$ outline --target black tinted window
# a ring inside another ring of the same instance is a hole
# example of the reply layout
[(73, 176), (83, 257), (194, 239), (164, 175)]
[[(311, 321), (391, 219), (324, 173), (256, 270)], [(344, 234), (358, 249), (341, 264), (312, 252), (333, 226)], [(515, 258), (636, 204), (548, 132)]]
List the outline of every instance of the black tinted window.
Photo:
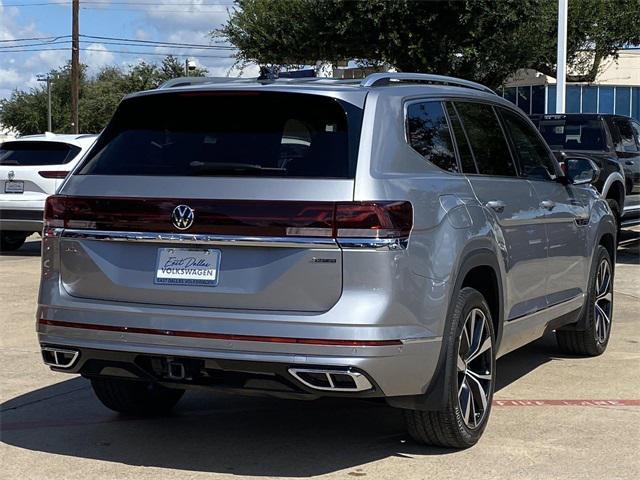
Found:
[(447, 110), (458, 151), (463, 172), (466, 173), (477, 173), (477, 171), (471, 150), (470, 149), (467, 137), (462, 127), (455, 108), (451, 103), (447, 103)]
[(0, 165), (27, 166), (41, 166), (65, 164), (72, 160), (81, 150), (79, 147), (59, 142), (33, 141), (11, 141), (0, 144)]
[(620, 135), (620, 146), (623, 151), (628, 152), (637, 152), (638, 148), (635, 137), (633, 128), (630, 120), (616, 118), (612, 120), (614, 124), (617, 128)]
[(507, 143), (496, 115), (491, 105), (466, 102), (455, 102), (455, 106), (458, 111), (460, 118), (467, 135), (480, 174), (506, 176), (516, 176), (516, 172)]
[(409, 142), (414, 149), (430, 162), (447, 171), (455, 172), (459, 171), (453, 147), (451, 135), (442, 103), (433, 101), (410, 104), (407, 109), (407, 117)]
[(79, 174), (191, 176), (270, 176), (328, 178), (353, 178), (355, 171), (355, 161), (361, 121), (361, 110), (351, 105), (331, 98), (313, 95), (267, 92), (224, 92), (176, 93), (133, 98), (122, 103), (111, 122), (89, 155)]
[(554, 150), (566, 149), (567, 150), (591, 150), (602, 151), (607, 149), (605, 132), (601, 121), (596, 118), (582, 118), (578, 117), (570, 118), (560, 118), (550, 118), (541, 120), (539, 124), (539, 130), (547, 143)]
[(528, 124), (525, 120), (518, 115), (505, 109), (500, 109), (515, 148), (519, 163), (522, 176), (533, 179), (544, 180), (554, 180), (556, 176), (555, 166), (546, 147), (533, 127)]

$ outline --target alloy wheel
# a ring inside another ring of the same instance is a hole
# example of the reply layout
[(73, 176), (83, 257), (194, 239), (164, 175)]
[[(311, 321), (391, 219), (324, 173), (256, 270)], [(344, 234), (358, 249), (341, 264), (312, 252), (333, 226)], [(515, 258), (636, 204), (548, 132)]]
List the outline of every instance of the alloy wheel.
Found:
[(459, 338), (457, 355), (458, 401), (464, 423), (469, 429), (474, 429), (481, 425), (488, 410), (493, 379), (493, 351), (492, 338), (487, 316), (480, 308), (474, 308), (467, 315)]
[(595, 285), (595, 293), (596, 297), (594, 307), (595, 330), (596, 340), (601, 344), (606, 342), (610, 332), (611, 324), (612, 302), (612, 281), (611, 268), (607, 259), (602, 259), (598, 267)]

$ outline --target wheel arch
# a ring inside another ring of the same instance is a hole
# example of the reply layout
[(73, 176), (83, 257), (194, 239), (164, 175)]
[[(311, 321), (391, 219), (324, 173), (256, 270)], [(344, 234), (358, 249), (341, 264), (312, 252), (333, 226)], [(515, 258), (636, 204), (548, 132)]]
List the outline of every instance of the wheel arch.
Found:
[[(452, 367), (446, 363), (448, 350), (444, 341), (444, 337), (451, 327), (451, 313), (455, 305), (457, 294), (462, 288), (469, 287), (475, 288), (483, 294), (490, 308), (495, 334), (496, 343), (495, 348), (497, 352), (502, 337), (504, 318), (504, 283), (496, 252), (488, 248), (484, 247), (464, 253), (454, 280), (449, 300), (443, 333), (443, 339), (437, 365), (429, 386), (424, 394), (420, 395), (396, 397), (388, 397), (387, 401), (391, 406), (408, 409), (430, 411), (443, 409), (446, 404), (446, 396), (450, 386), (449, 381), (450, 375), (448, 369)], [(486, 281), (486, 275), (490, 275), (490, 282)]]

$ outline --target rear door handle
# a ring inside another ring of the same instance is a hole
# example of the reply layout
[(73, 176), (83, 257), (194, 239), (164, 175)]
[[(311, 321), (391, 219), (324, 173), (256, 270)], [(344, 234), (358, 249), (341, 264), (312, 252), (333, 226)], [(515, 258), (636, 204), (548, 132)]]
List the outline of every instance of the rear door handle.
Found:
[(493, 201), (489, 201), (486, 203), (486, 207), (493, 209), (494, 211), (501, 214), (506, 206), (505, 202), (498, 200), (491, 200)]
[(633, 166), (634, 165), (634, 161), (630, 160), (628, 160), (624, 163), (627, 165)]
[(541, 202), (540, 203), (540, 207), (547, 210), (551, 211), (556, 205), (556, 203), (550, 200), (545, 200)]

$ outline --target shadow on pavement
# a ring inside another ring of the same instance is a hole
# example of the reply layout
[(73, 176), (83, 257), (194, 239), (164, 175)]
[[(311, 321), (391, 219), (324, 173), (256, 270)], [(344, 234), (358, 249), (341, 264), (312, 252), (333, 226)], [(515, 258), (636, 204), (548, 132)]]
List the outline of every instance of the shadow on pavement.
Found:
[[(242, 475), (304, 477), (357, 468), (366, 463), (394, 456), (448, 454), (450, 450), (429, 448), (413, 444), (406, 435), (401, 412), (380, 402), (340, 399), (326, 399), (308, 402), (252, 397), (229, 396), (224, 394), (192, 391), (186, 394), (173, 416), (153, 419), (141, 419), (117, 415), (103, 407), (93, 395), (87, 380), (77, 377), (31, 392), (7, 401), (0, 406), (2, 442), (21, 448), (63, 455), (122, 463), (191, 471)], [(498, 360), (498, 391), (543, 364), (553, 360), (551, 340), (546, 338)]]
[(17, 250), (14, 251), (0, 252), (0, 256), (7, 257), (25, 257), (40, 256), (41, 252), (41, 240), (38, 238), (34, 238), (33, 240), (29, 239), (24, 243), (24, 245)]
[(621, 231), (617, 253), (617, 263), (628, 264), (640, 264), (640, 230), (636, 229), (623, 229)]

